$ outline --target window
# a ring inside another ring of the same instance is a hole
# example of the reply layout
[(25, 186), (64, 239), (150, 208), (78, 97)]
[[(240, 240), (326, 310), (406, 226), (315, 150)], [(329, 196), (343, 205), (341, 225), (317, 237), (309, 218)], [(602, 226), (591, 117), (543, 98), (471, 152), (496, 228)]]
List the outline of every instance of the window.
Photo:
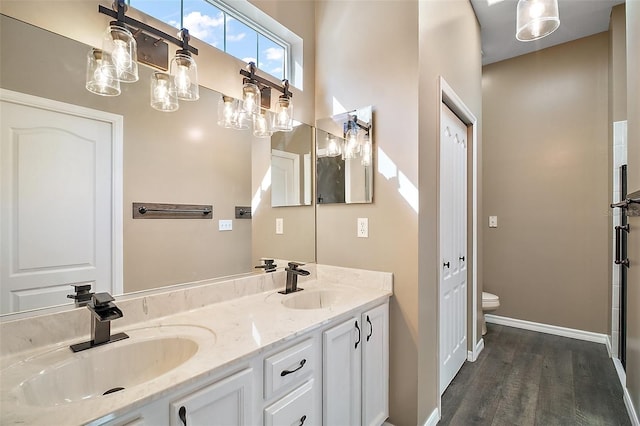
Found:
[(257, 23), (250, 21), (237, 12), (216, 0), (128, 0), (131, 6), (143, 12), (177, 28), (187, 28), (191, 35), (245, 62), (255, 62), (257, 67), (261, 70), (280, 80), (290, 78), (288, 69), (290, 45), (285, 41), (264, 28)]

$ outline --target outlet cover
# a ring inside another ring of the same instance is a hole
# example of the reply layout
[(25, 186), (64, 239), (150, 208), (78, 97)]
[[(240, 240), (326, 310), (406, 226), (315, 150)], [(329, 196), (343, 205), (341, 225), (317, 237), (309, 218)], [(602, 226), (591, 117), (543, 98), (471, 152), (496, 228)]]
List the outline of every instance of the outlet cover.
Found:
[(219, 220), (219, 231), (231, 231), (233, 227), (232, 222), (232, 220)]
[(357, 237), (362, 238), (368, 238), (368, 218), (358, 218), (357, 221)]
[(498, 220), (497, 216), (489, 216), (489, 227), (492, 228), (497, 228), (498, 226)]
[(276, 226), (275, 233), (279, 235), (284, 234), (284, 231), (283, 218), (276, 218)]

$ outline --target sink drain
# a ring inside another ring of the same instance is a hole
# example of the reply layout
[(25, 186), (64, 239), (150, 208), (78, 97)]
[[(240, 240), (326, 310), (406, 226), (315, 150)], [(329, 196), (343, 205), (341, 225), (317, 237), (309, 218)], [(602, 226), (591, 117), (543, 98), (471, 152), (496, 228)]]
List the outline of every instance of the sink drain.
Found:
[(115, 387), (111, 389), (110, 389), (103, 393), (103, 396), (106, 395), (120, 391), (126, 389), (123, 387)]

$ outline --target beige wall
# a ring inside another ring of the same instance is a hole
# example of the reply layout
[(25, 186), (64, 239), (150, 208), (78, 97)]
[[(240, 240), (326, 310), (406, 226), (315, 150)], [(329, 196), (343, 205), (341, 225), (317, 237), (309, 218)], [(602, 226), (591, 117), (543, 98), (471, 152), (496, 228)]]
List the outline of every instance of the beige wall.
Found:
[[(437, 76), (443, 75), (477, 117), (481, 119), (480, 50), (479, 29), (469, 2), (465, 0), (418, 2), (375, 2), (341, 1), (318, 2), (316, 8), (317, 43), (316, 72), (316, 116), (323, 118), (339, 112), (333, 108), (337, 103), (347, 110), (373, 104), (377, 163), (374, 178), (374, 203), (367, 205), (320, 205), (317, 212), (317, 254), (318, 262), (394, 272), (394, 296), (391, 301), (390, 386), (390, 422), (399, 425), (423, 424), (438, 404), (437, 323), (437, 194)], [(356, 238), (356, 221), (358, 217), (369, 217), (369, 239)]]
[(610, 99), (610, 122), (626, 120), (627, 100), (626, 71), (626, 24), (625, 3), (612, 8), (609, 31), (609, 68), (610, 76), (609, 81)]
[(610, 283), (608, 268), (609, 159), (607, 134), (608, 124), (608, 34), (602, 33), (593, 36), (487, 66), (483, 70), (484, 207), (486, 215), (498, 215), (498, 228), (486, 229), (484, 241), (484, 289), (500, 296), (501, 306), (498, 315), (606, 334), (611, 311), (607, 302)]
[[(439, 106), (438, 78), (443, 77), (478, 120), (477, 139), (479, 158), (478, 178), (482, 179), (482, 131), (483, 123), (481, 80), (480, 29), (469, 1), (420, 1), (419, 56), (420, 62), (419, 89), (419, 168), (420, 208), (419, 231), (419, 322), (420, 326), (419, 341), (419, 395), (420, 401), (418, 417), (421, 425), (433, 411), (433, 404), (438, 401), (438, 355), (435, 349), (438, 339), (437, 325), (438, 305), (438, 274), (440, 270), (438, 242), (438, 164), (440, 127), (437, 119)], [(473, 264), (478, 263), (478, 292), (482, 291), (482, 278), (481, 257), (474, 260), (472, 251), (469, 247), (467, 252), (469, 271), (473, 270)], [(468, 148), (469, 179), (468, 188), (472, 189), (473, 163), (473, 143)], [(468, 332), (469, 350), (477, 343), (472, 341), (472, 312), (468, 312)], [(469, 210), (468, 242), (470, 247), (473, 230), (471, 210)], [(471, 304), (472, 280), (468, 275), (469, 291), (468, 297)], [(472, 207), (471, 191), (469, 191), (468, 207)], [(482, 199), (480, 180), (478, 197)], [(481, 248), (482, 234), (479, 230), (479, 243)], [(483, 205), (479, 204), (479, 211), (481, 215)]]
[[(628, 187), (630, 192), (640, 190), (640, 79), (637, 74), (640, 67), (640, 1), (629, 1), (626, 8), (627, 30), (627, 79), (628, 155)], [(628, 251), (631, 266), (628, 271), (627, 365), (626, 372), (627, 386), (638, 417), (640, 417), (640, 266), (640, 217), (633, 217), (628, 219), (632, 230), (636, 231), (630, 233)]]

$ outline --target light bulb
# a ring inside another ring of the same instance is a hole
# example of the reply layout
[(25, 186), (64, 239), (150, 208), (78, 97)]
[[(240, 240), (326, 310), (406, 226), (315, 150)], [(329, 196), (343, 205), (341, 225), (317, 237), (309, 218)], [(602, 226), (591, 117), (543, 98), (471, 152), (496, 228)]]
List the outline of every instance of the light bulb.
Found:
[(246, 112), (251, 114), (255, 114), (259, 113), (259, 109), (261, 104), (261, 96), (260, 91), (257, 85), (249, 81), (243, 84), (243, 108)]
[(153, 108), (163, 112), (171, 112), (177, 110), (179, 106), (174, 87), (172, 87), (171, 78), (168, 74), (160, 72), (154, 72), (151, 79), (151, 105)]
[(368, 135), (364, 135), (364, 140), (362, 145), (361, 156), (362, 154), (361, 162), (362, 166), (367, 167), (371, 165), (372, 157), (372, 145)]
[(230, 128), (234, 127), (234, 123), (236, 119), (237, 113), (237, 101), (233, 98), (228, 96), (222, 95), (219, 101), (218, 108), (218, 125), (225, 128)]
[(180, 96), (183, 96), (187, 94), (191, 83), (188, 73), (188, 67), (183, 65), (177, 65), (177, 72), (175, 77), (175, 81), (176, 87)]
[(326, 155), (329, 157), (335, 157), (341, 155), (342, 152), (340, 148), (340, 144), (337, 142), (335, 137), (327, 135), (328, 142), (326, 151)]
[(111, 55), (115, 66), (119, 70), (123, 69), (128, 67), (131, 60), (131, 57), (127, 51), (127, 47), (126, 43), (122, 40), (114, 40), (114, 48)]

